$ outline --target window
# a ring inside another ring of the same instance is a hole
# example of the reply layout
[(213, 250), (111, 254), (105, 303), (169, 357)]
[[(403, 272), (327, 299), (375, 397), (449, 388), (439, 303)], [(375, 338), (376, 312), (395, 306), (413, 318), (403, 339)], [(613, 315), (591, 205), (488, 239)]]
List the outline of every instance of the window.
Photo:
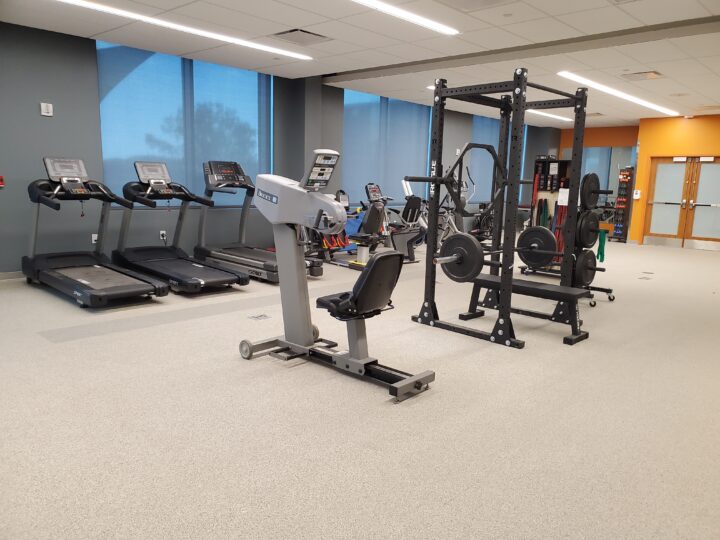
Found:
[(423, 176), (427, 173), (429, 114), (429, 107), (345, 89), (344, 97), (343, 186), (353, 204), (366, 200), (365, 185), (370, 182), (379, 184), (385, 195), (393, 198), (396, 205), (404, 205), (403, 177), (411, 175)]
[[(463, 179), (467, 181), (469, 190), (467, 195), (469, 203), (476, 203), (491, 200), (492, 177), (494, 170), (494, 162), (491, 156), (487, 151), (480, 149), (470, 150), (470, 159), (464, 161), (470, 170), (470, 176), (474, 182), (474, 186), (467, 176), (467, 171), (463, 171)], [(492, 145), (497, 153), (500, 130), (500, 122), (496, 119), (479, 116), (473, 116), (472, 131), (472, 142)]]
[[(165, 161), (174, 180), (185, 185), (193, 192), (202, 194), (205, 189), (201, 163), (211, 160), (238, 161), (248, 175), (254, 178), (258, 173), (270, 171), (271, 126), (270, 115), (271, 86), (270, 77), (254, 72), (99, 42), (97, 46), (100, 96), (101, 130), (106, 183), (115, 191), (121, 192), (123, 184), (135, 178), (133, 162), (139, 160)], [(215, 194), (216, 204), (238, 205), (243, 203), (241, 195)]]

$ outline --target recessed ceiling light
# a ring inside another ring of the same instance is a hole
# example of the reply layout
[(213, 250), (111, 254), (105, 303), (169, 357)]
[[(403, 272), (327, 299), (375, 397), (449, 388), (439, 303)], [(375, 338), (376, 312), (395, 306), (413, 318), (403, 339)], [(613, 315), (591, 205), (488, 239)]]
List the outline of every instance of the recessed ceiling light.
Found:
[(313, 60), (310, 56), (265, 45), (221, 34), (183, 25), (125, 10), (85, 0), (56, 0), (58, 2), (109, 14), (181, 32), (258, 50), (301, 60)]
[(527, 112), (546, 117), (567, 122), (570, 122), (574, 121), (572, 119), (557, 115), (552, 114), (537, 110), (532, 109), (528, 109)]
[(456, 35), (460, 32), (453, 28), (390, 4), (377, 0), (351, 0), (354, 2), (368, 7), (392, 16), (446, 35)]
[(656, 111), (669, 116), (679, 116), (679, 112), (663, 107), (626, 93), (567, 71), (561, 71), (556, 74), (571, 80), (614, 96)]

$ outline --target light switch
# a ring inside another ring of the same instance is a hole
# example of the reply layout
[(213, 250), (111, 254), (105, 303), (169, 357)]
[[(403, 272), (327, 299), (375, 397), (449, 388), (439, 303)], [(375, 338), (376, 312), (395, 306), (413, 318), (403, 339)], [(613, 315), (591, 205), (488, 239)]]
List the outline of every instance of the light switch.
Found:
[(41, 115), (51, 117), (54, 115), (53, 104), (49, 103), (41, 103), (40, 105), (40, 109)]
[(636, 189), (633, 193), (633, 199), (635, 200), (639, 200), (641, 197), (641, 190)]

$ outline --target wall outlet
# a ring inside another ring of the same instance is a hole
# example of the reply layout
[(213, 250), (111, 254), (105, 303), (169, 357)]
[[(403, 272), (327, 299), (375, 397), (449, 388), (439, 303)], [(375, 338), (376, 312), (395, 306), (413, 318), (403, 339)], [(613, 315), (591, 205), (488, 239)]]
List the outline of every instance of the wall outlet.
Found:
[(97, 233), (93, 233), (91, 236), (91, 243), (94, 244), (92, 245), (97, 244), (98, 236), (98, 234)]
[(162, 241), (166, 241), (167, 239), (167, 232), (164, 230), (160, 230), (159, 234), (160, 238)]
[(54, 115), (54, 111), (53, 104), (49, 103), (40, 103), (40, 111), (42, 116), (46, 116), (51, 117)]
[(456, 148), (456, 156), (460, 156), (461, 152), (461, 149), (460, 148)]

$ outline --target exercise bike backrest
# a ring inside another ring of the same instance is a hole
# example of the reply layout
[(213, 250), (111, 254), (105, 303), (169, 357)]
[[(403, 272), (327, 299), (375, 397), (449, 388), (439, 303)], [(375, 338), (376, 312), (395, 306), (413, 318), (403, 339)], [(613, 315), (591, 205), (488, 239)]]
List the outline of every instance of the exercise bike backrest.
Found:
[(404, 256), (396, 251), (388, 251), (373, 255), (359, 277), (353, 288), (352, 295), (354, 305), (359, 313), (370, 313), (387, 308), (391, 303), (391, 296), (401, 273)]

